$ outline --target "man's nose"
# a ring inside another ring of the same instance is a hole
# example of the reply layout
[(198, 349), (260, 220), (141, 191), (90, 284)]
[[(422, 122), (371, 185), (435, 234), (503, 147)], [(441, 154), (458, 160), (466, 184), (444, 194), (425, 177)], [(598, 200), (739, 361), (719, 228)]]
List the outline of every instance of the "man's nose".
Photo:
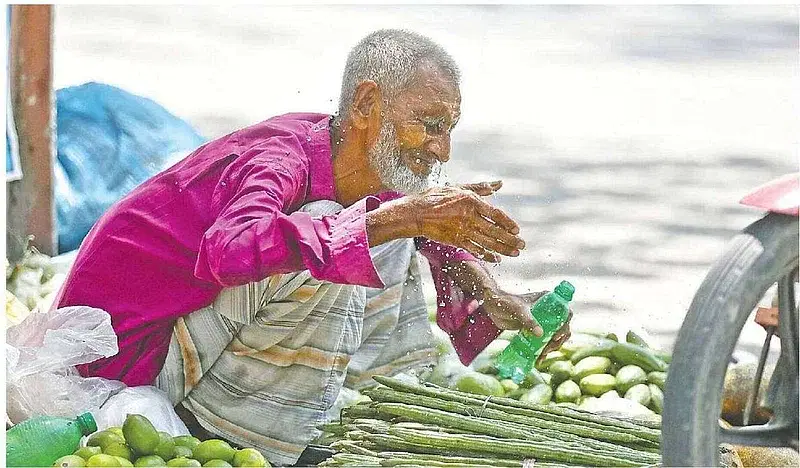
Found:
[(436, 159), (442, 163), (448, 162), (450, 158), (450, 136), (448, 132), (447, 134), (440, 135), (430, 138), (426, 145), (426, 150), (437, 158)]

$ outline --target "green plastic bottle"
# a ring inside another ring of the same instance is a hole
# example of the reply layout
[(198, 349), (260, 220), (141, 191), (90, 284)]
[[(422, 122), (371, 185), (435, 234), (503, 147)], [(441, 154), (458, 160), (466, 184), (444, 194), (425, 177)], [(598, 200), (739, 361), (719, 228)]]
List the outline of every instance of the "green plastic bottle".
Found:
[(6, 465), (10, 467), (49, 467), (60, 457), (72, 454), (79, 448), (81, 439), (85, 435), (89, 435), (97, 430), (96, 422), (91, 414), (87, 412), (82, 414), (73, 420), (59, 417), (43, 416), (32, 418), (11, 428), (6, 431)]
[(520, 331), (497, 357), (495, 365), (500, 379), (510, 379), (517, 384), (521, 383), (533, 367), (536, 361), (547, 344), (568, 319), (569, 313), (569, 302), (572, 298), (575, 290), (574, 286), (566, 281), (562, 281), (553, 291), (542, 296), (531, 308), (531, 313), (543, 330), (542, 337), (537, 337), (527, 330)]

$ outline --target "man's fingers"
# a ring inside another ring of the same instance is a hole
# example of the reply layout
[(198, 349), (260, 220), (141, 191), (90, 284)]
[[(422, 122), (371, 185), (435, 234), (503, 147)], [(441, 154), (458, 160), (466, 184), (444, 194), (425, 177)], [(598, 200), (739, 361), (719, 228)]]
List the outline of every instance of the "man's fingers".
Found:
[(510, 233), (515, 235), (519, 233), (519, 226), (506, 214), (501, 210), (493, 207), (487, 203), (483, 202), (477, 204), (477, 209), (480, 215), (509, 232)]
[(488, 262), (495, 263), (500, 263), (500, 256), (493, 252), (488, 250), (483, 246), (477, 243), (472, 240), (467, 240), (465, 244), (461, 247), (473, 254), (476, 258), (481, 259)]
[(525, 242), (517, 236), (510, 233), (504, 229), (482, 218), (477, 223), (477, 230), (487, 236), (515, 249), (525, 249)]
[(515, 257), (519, 255), (519, 251), (516, 247), (505, 244), (495, 239), (478, 232), (474, 232), (470, 234), (470, 239), (475, 243), (485, 249), (485, 250), (498, 253), (502, 255)]
[(471, 191), (479, 195), (483, 196), (487, 196), (492, 194), (498, 190), (502, 187), (502, 181), (497, 181), (489, 182), (485, 182), (470, 184), (463, 184), (459, 186), (462, 188)]
[(519, 313), (515, 314), (516, 319), (519, 321), (523, 328), (530, 330), (535, 336), (539, 337), (543, 335), (543, 330), (536, 320), (533, 317), (528, 310), (523, 310)]

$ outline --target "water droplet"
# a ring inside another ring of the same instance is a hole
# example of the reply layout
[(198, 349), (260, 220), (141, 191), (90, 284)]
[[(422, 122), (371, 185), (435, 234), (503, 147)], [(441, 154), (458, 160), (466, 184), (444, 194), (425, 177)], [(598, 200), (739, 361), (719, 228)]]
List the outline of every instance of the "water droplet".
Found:
[(474, 324), (476, 321), (475, 317), (473, 315), (469, 315), (468, 317), (468, 321), (470, 324)]
[(227, 185), (225, 181), (222, 181), (221, 184), (222, 186), (226, 186)]
[(445, 307), (446, 305), (447, 304), (443, 301), (441, 301), (438, 305), (441, 307)]
[(478, 301), (478, 305), (481, 306), (483, 305), (485, 301), (482, 299)]
[(413, 281), (414, 280), (414, 276), (413, 275), (409, 275), (409, 279)]
[(308, 137), (307, 135), (306, 140), (310, 142), (312, 139), (309, 135)]

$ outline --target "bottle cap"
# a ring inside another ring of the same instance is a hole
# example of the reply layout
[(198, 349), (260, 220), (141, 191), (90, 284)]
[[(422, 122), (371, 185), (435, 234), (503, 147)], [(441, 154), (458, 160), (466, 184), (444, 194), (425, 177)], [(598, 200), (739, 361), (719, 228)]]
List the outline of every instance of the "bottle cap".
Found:
[(555, 289), (555, 293), (559, 295), (569, 302), (572, 299), (575, 289), (573, 285), (567, 281), (562, 281)]
[(87, 412), (82, 414), (77, 417), (77, 422), (80, 428), (83, 435), (88, 435), (93, 433), (97, 431), (97, 426), (95, 420), (90, 412)]

